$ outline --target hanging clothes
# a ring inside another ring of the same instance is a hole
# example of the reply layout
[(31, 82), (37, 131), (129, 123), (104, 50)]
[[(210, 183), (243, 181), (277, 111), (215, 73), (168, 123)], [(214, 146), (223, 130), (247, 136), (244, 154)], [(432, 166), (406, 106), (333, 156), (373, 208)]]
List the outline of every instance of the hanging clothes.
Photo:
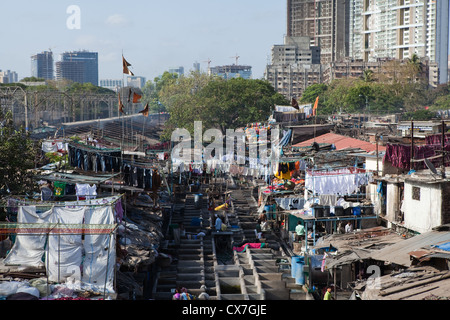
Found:
[(91, 186), (92, 185), (86, 184), (78, 184), (77, 182), (76, 186), (76, 190), (77, 200), (86, 200), (95, 199), (97, 195), (97, 187), (95, 184)]

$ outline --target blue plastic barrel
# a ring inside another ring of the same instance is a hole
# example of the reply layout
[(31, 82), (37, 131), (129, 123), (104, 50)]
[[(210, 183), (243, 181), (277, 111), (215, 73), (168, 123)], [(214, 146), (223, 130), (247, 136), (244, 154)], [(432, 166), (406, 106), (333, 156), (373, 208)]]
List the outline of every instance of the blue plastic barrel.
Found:
[(299, 266), (304, 264), (304, 257), (302, 256), (292, 256), (291, 259), (291, 276), (292, 278), (296, 278), (297, 274), (297, 269), (298, 271)]
[(296, 270), (295, 283), (300, 285), (304, 285), (305, 283), (304, 270), (304, 266), (303, 262), (299, 262)]
[(362, 215), (361, 214), (361, 208), (359, 207), (354, 207), (352, 208), (353, 214), (353, 215), (358, 216)]

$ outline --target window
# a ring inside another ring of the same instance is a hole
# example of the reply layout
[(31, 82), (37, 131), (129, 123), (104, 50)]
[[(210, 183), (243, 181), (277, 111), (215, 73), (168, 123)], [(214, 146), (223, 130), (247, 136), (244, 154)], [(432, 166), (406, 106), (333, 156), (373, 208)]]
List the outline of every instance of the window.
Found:
[(420, 187), (412, 187), (412, 198), (413, 200), (417, 200), (420, 201)]

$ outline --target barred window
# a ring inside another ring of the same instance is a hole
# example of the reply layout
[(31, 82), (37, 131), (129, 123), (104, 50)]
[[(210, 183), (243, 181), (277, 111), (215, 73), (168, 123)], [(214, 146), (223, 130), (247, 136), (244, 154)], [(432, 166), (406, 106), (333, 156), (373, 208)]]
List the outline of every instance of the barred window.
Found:
[(420, 202), (420, 187), (412, 187), (412, 199), (415, 200), (419, 200)]

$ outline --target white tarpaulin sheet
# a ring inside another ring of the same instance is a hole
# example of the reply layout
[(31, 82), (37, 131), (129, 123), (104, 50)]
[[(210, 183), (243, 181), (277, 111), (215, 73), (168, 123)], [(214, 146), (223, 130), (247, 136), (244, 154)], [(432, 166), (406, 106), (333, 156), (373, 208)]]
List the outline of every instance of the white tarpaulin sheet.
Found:
[(19, 206), (17, 226), (13, 226), (17, 233), (15, 243), (5, 260), (5, 264), (38, 267), (45, 267), (50, 281), (63, 282), (69, 278), (89, 283), (99, 288), (105, 289), (109, 292), (114, 292), (114, 270), (116, 258), (116, 239), (114, 230), (116, 223), (116, 206), (114, 202), (118, 200), (117, 196), (86, 201), (69, 202), (64, 206), (56, 207), (41, 213), (36, 211), (36, 206)]
[[(83, 282), (91, 283), (98, 286), (105, 287), (109, 291), (113, 291), (114, 267), (116, 258), (115, 253), (115, 234), (96, 235), (86, 235), (84, 242), (85, 260), (83, 264)], [(114, 224), (114, 213), (111, 207), (99, 207), (101, 208), (87, 209), (85, 213), (85, 224)]]
[[(65, 280), (71, 276), (77, 276), (81, 275), (82, 251), (82, 235), (78, 233), (72, 234), (51, 234), (49, 236), (48, 248), (46, 258), (47, 273), (50, 281), (60, 282)], [(72, 208), (62, 207), (55, 207), (51, 220), (51, 222), (66, 225), (69, 229), (71, 224), (76, 224), (80, 225), (83, 223), (85, 208), (83, 207)]]
[[(46, 235), (44, 234), (31, 235), (25, 234), (17, 234), (14, 244), (4, 261), (5, 265), (17, 265), (31, 267), (43, 267), (44, 265), (42, 258), (45, 252)], [(17, 222), (27, 224), (41, 224), (48, 223), (52, 213), (52, 210), (40, 213), (36, 213), (36, 206), (23, 206), (18, 209)]]

